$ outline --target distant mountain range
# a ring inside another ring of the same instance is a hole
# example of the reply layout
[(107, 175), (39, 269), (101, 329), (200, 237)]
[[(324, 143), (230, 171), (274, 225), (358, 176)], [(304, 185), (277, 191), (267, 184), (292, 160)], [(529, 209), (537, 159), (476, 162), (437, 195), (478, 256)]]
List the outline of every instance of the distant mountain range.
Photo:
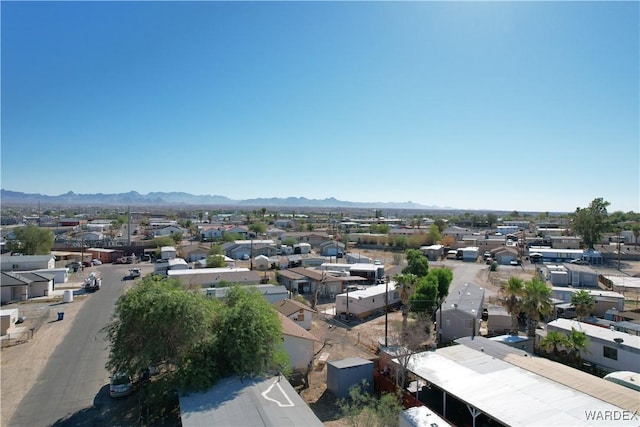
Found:
[(220, 195), (195, 195), (183, 192), (153, 192), (146, 194), (141, 194), (135, 191), (113, 194), (78, 194), (71, 191), (57, 196), (18, 192), (2, 189), (0, 195), (2, 205), (34, 205), (38, 203), (56, 205), (82, 205), (89, 206), (112, 205), (121, 206), (125, 205), (140, 206), (168, 206), (185, 205), (204, 206), (209, 205), (251, 207), (285, 207), (308, 208), (358, 208), (438, 210), (443, 209), (452, 209), (435, 206), (427, 206), (411, 202), (352, 202), (338, 200), (334, 198), (320, 199), (308, 199), (304, 197), (272, 198), (262, 198), (239, 200), (234, 200)]

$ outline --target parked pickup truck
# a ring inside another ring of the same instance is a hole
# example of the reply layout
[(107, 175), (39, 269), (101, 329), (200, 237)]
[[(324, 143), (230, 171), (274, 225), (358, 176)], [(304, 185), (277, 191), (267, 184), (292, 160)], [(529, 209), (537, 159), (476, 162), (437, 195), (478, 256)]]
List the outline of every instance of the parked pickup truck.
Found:
[(98, 277), (93, 271), (85, 280), (84, 286), (86, 291), (91, 292), (97, 291), (101, 288), (101, 284), (102, 278)]

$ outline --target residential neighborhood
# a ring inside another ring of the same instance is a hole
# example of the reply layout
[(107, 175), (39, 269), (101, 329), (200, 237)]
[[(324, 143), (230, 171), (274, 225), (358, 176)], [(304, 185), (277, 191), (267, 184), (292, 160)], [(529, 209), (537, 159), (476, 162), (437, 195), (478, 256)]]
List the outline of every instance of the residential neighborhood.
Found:
[[(625, 232), (603, 233), (591, 249), (576, 235), (579, 249), (547, 237), (554, 227), (562, 227), (565, 235), (571, 231), (571, 217), (537, 216), (524, 221), (507, 212), (487, 223), (489, 215), (472, 218), (439, 211), (416, 222), (415, 217), (367, 217), (356, 211), (339, 215), (308, 211), (302, 218), (291, 216), (273, 232), (278, 214), (274, 210), (247, 222), (246, 215), (223, 214), (204, 221), (196, 211), (184, 211), (179, 219), (128, 211), (119, 222), (82, 214), (72, 226), (67, 219), (46, 218), (47, 227), (34, 215), (13, 218), (16, 222), (2, 227), (2, 352), (17, 352), (48, 332), (46, 318), (62, 323), (74, 321), (63, 313), (70, 307), (88, 304), (117, 289), (130, 289), (142, 280), (172, 280), (184, 290), (223, 302), (236, 285), (263, 297), (279, 319), (284, 349), (288, 356), (287, 375), (273, 371), (237, 396), (260, 391), (267, 402), (284, 399), (306, 407), (290, 414), (306, 424), (340, 425), (339, 399), (349, 396), (349, 388), (365, 381), (370, 387), (362, 391), (379, 395), (398, 387), (405, 392), (404, 412), (396, 420), (409, 419), (415, 408), (423, 407), (452, 425), (526, 425), (526, 395), (506, 411), (497, 409), (466, 387), (458, 388), (454, 373), (475, 368), (465, 361), (474, 352), (501, 360), (491, 369), (535, 376), (549, 396), (565, 392), (550, 386), (549, 375), (584, 376), (583, 382), (567, 381), (555, 387), (570, 391), (585, 406), (628, 415), (640, 410), (639, 390), (632, 388), (640, 373), (640, 303), (640, 251), (637, 229), (632, 221)], [(16, 254), (16, 232), (30, 226), (55, 234), (49, 255)], [(409, 271), (419, 272), (423, 263), (431, 274), (443, 269), (452, 273), (448, 289), (425, 304), (420, 276), (410, 276)], [(202, 425), (217, 414), (201, 412), (185, 394), (177, 400), (172, 412), (176, 425)], [(561, 406), (561, 401), (552, 398), (542, 406), (552, 417), (564, 417), (569, 425), (597, 425)], [(531, 317), (526, 310), (527, 288), (537, 282), (547, 290), (539, 318)], [(95, 222), (108, 235), (123, 236), (76, 245)], [(508, 302), (511, 281), (522, 284), (522, 311), (514, 313)], [(130, 413), (142, 410), (131, 399), (108, 401)], [(223, 389), (218, 384), (197, 399), (216, 400)], [(577, 333), (584, 335), (582, 347), (571, 347), (566, 340)], [(576, 298), (586, 295), (589, 306), (584, 314)], [(240, 426), (252, 422), (250, 414), (238, 414)], [(516, 363), (514, 356), (538, 361), (532, 364)], [(476, 381), (493, 381), (489, 370)], [(34, 307), (41, 307), (41, 318), (32, 318)], [(316, 404), (330, 393), (332, 404)], [(619, 425), (638, 425), (634, 417)], [(415, 327), (427, 328), (423, 337)]]

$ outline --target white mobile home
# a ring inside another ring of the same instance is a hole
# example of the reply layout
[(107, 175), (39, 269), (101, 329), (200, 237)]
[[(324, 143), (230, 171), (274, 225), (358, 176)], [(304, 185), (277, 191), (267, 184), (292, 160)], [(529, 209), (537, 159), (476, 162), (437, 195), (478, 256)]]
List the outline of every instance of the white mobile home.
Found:
[(567, 319), (557, 319), (547, 324), (547, 331), (555, 331), (566, 334), (570, 333), (572, 329), (585, 332), (588, 338), (588, 342), (585, 350), (580, 353), (583, 360), (590, 362), (603, 369), (610, 372), (617, 371), (627, 371), (640, 372), (640, 336), (631, 335), (623, 332), (616, 331), (582, 322), (579, 322)]
[[(624, 295), (613, 291), (597, 290), (586, 290), (593, 298), (594, 296), (595, 303), (591, 314), (600, 317), (604, 317), (605, 314), (609, 309), (614, 308), (619, 311), (623, 311), (624, 307)], [(552, 289), (552, 298), (559, 300), (566, 304), (570, 304), (572, 295), (580, 290), (580, 289), (565, 287), (554, 287)]]
[(469, 246), (471, 247), (466, 247), (461, 249), (462, 251), (462, 260), (468, 262), (476, 262), (478, 258), (479, 254), (479, 248), (474, 246)]
[(175, 259), (177, 255), (177, 252), (175, 247), (171, 246), (162, 246), (160, 250), (160, 259), (166, 260)]
[(439, 260), (444, 257), (444, 246), (439, 244), (434, 245), (419, 247), (422, 252), (429, 260), (434, 261)]
[[(396, 288), (396, 282), (391, 282), (388, 284), (383, 284), (336, 295), (335, 303), (337, 315), (344, 315), (348, 318), (352, 317), (359, 318), (364, 318), (376, 312), (383, 311), (386, 303), (390, 306), (400, 303), (400, 292)], [(388, 302), (385, 297), (387, 294)]]
[(10, 256), (1, 256), (1, 271), (27, 271), (41, 269), (51, 269), (55, 268), (55, 257), (52, 255), (14, 255)]
[(349, 272), (351, 276), (357, 276), (362, 277), (366, 279), (366, 284), (374, 284), (381, 283), (384, 279), (385, 273), (384, 266), (380, 264), (358, 263), (356, 264), (350, 264)]

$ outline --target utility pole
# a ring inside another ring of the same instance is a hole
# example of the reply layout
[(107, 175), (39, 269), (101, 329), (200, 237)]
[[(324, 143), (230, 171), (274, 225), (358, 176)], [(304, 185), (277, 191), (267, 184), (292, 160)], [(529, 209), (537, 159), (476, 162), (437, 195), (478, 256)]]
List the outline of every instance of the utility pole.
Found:
[(388, 347), (388, 290), (389, 276), (386, 276), (385, 285), (385, 290), (386, 288), (385, 295), (385, 347)]
[(346, 304), (347, 316), (347, 320), (348, 322), (350, 317), (349, 308), (349, 287), (347, 287), (347, 293), (346, 291), (347, 297)]

